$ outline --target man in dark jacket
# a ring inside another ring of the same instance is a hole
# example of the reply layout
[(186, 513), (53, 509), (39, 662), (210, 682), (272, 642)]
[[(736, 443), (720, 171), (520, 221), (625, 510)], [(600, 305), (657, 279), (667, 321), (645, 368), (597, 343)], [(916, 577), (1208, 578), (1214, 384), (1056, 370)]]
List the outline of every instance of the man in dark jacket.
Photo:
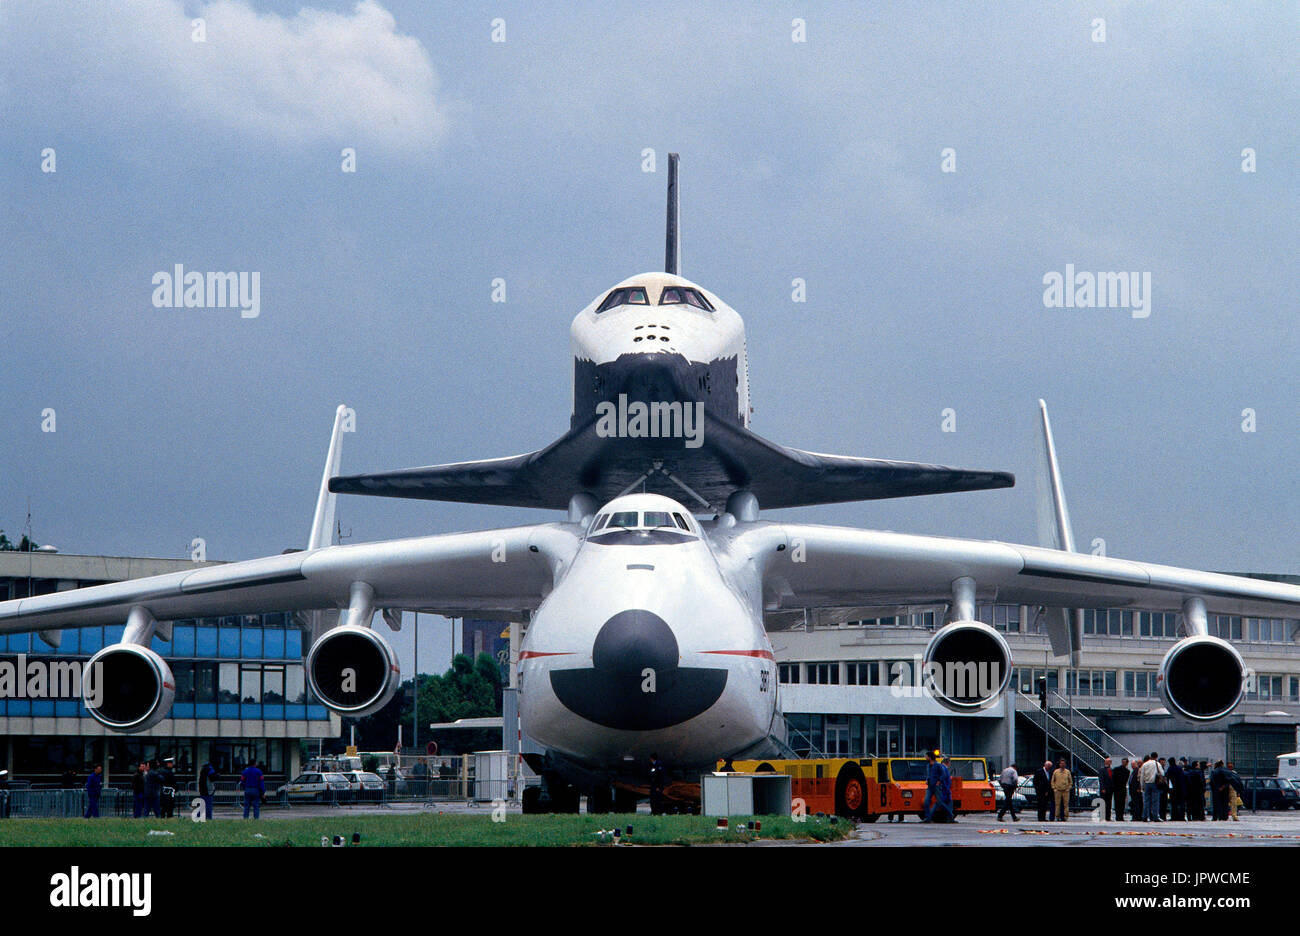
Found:
[(211, 820), (213, 815), (214, 785), (218, 775), (212, 764), (207, 760), (199, 770), (199, 793), (204, 804), (205, 820)]
[(1110, 821), (1112, 816), (1112, 807), (1114, 776), (1114, 772), (1112, 768), (1112, 758), (1106, 757), (1098, 774), (1099, 788), (1099, 796), (1104, 806), (1104, 817), (1106, 821)]
[(1144, 809), (1139, 806), (1143, 803), (1143, 793), (1142, 789), (1140, 763), (1135, 761), (1129, 780), (1128, 795), (1130, 806), (1130, 812), (1134, 821), (1145, 821)]
[(251, 807), (254, 819), (260, 819), (260, 810), (261, 800), (265, 792), (264, 775), (255, 762), (251, 760), (241, 774), (241, 784), (243, 788), (243, 818), (248, 820)]
[(1212, 819), (1216, 821), (1226, 821), (1228, 817), (1228, 795), (1229, 781), (1223, 760), (1218, 760), (1215, 764), (1209, 778), (1212, 807)]
[(99, 801), (103, 786), (102, 765), (96, 764), (87, 779), (85, 785), (88, 804), (84, 815), (87, 819), (100, 817), (99, 806)]
[(1183, 769), (1184, 785), (1189, 821), (1205, 821), (1205, 776), (1202, 769), (1204, 762), (1193, 762)]
[(1037, 811), (1039, 821), (1047, 821), (1049, 817), (1053, 820), (1055, 819), (1055, 810), (1051, 787), (1051, 776), (1052, 766), (1050, 761), (1045, 761), (1043, 765), (1033, 773), (1033, 785), (1035, 792)]
[(145, 801), (144, 777), (148, 765), (142, 761), (138, 766), (137, 772), (132, 776), (133, 808), (133, 818), (139, 819), (143, 814)]
[(144, 804), (144, 815), (146, 819), (151, 813), (161, 819), (161, 802), (162, 784), (160, 771), (153, 768), (151, 764), (146, 763), (143, 778)]
[(1128, 782), (1130, 777), (1129, 761), (1127, 757), (1121, 759), (1121, 765), (1113, 770), (1113, 782), (1114, 814), (1116, 821), (1123, 821)]
[(1171, 812), (1173, 821), (1184, 821), (1186, 817), (1186, 801), (1185, 778), (1177, 759), (1170, 757), (1166, 773)]
[(161, 818), (173, 818), (175, 810), (175, 799), (176, 777), (173, 769), (174, 759), (169, 758), (164, 761), (158, 773), (161, 788), (160, 813)]

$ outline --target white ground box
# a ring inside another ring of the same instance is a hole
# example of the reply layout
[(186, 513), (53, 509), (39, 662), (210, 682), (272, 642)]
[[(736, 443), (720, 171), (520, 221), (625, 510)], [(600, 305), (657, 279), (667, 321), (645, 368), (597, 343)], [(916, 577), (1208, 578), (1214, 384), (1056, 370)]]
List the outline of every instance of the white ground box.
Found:
[(731, 772), (706, 774), (701, 776), (702, 810), (705, 816), (791, 815), (791, 779), (788, 775), (772, 773), (740, 773)]

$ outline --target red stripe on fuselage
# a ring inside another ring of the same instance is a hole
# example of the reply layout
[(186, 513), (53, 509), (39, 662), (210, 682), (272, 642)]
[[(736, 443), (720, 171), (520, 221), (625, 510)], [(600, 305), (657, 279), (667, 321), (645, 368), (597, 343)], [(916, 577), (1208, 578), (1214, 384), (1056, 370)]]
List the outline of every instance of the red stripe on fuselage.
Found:
[(704, 651), (701, 652), (712, 654), (734, 655), (763, 658), (773, 660), (774, 658), (772, 651), (764, 650), (726, 650)]
[(520, 653), (518, 659), (522, 660), (526, 659), (562, 655), (573, 655), (573, 652), (552, 652), (530, 651), (525, 651)]

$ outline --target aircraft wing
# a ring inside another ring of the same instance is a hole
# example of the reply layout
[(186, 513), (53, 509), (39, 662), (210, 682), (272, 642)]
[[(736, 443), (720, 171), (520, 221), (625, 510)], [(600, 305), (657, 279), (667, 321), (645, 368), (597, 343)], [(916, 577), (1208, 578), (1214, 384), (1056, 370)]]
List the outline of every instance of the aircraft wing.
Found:
[(1185, 597), (1201, 597), (1209, 613), (1270, 617), (1300, 617), (1300, 586), (1267, 580), (1015, 544), (814, 525), (761, 523), (732, 535), (728, 549), (735, 556), (765, 562), (764, 590), (767, 610), (826, 607), (912, 605), (950, 601), (954, 579), (972, 577), (979, 600), (1050, 607), (1128, 607), (1156, 611), (1180, 611)]
[(577, 525), (554, 523), (540, 525), (323, 548), (0, 602), (0, 633), (124, 623), (132, 607), (142, 606), (160, 621), (224, 614), (346, 608), (353, 583), (364, 582), (374, 590), (374, 607), (453, 613), (476, 610), (534, 610), (551, 588), (557, 572), (570, 561), (581, 539)]
[(597, 432), (595, 419), (575, 428), (542, 450), (516, 456), (331, 478), (330, 492), (419, 499), (533, 507), (565, 510), (572, 495), (585, 490), (603, 503), (634, 487), (681, 499), (684, 485), (717, 510), (734, 490), (750, 490), (764, 509), (1013, 487), (1014, 475), (1005, 472), (809, 452), (781, 445), (707, 412), (698, 448), (686, 448), (681, 439), (602, 438)]

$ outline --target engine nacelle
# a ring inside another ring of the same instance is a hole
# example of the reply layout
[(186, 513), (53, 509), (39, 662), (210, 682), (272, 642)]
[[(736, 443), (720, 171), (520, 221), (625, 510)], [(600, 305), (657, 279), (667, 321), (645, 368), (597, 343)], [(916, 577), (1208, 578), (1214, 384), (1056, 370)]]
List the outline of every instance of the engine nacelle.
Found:
[(980, 710), (994, 705), (1010, 681), (1012, 655), (1006, 640), (992, 627), (977, 621), (954, 621), (938, 630), (928, 644), (923, 657), (923, 671), (924, 685), (936, 701), (954, 711)]
[(122, 732), (136, 732), (145, 730), (155, 725), (170, 712), (175, 694), (175, 679), (167, 662), (150, 648), (130, 643), (119, 643), (101, 649), (87, 661), (83, 683), (83, 699), (91, 716), (107, 727)]
[(1195, 721), (1211, 721), (1224, 717), (1233, 711), (1244, 695), (1247, 671), (1242, 657), (1232, 645), (1218, 637), (1200, 635), (1187, 637), (1175, 643), (1162, 660), (1157, 679), (1163, 700), (1170, 712)]
[(342, 625), (327, 631), (310, 648), (306, 661), (306, 673), (312, 692), (330, 709), (340, 714), (352, 716), (364, 716), (379, 710), (391, 700), (400, 686), (400, 666), (392, 648), (384, 638), (370, 628), (353, 625)]

